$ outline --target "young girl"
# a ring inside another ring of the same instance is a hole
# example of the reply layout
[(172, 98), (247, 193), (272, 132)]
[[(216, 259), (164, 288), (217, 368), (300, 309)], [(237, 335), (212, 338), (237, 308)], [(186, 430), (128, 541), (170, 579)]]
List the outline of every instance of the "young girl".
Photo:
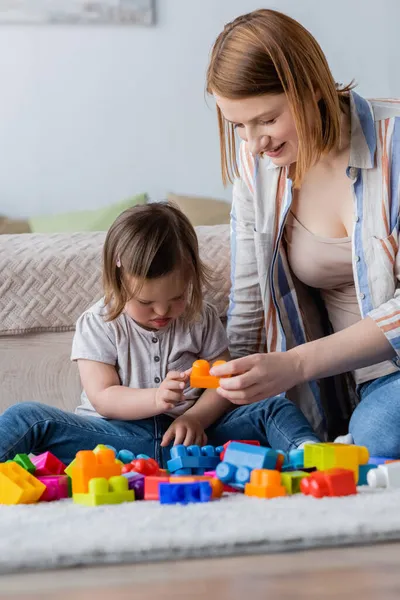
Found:
[(200, 357), (208, 360), (229, 359), (226, 334), (214, 308), (202, 301), (202, 287), (210, 284), (211, 276), (199, 257), (198, 243), (194, 229), (181, 211), (169, 204), (158, 203), (128, 209), (117, 218), (107, 234), (103, 254), (104, 298), (87, 310), (78, 320), (72, 348), (72, 359), (77, 361), (83, 388), (82, 402), (74, 415), (37, 403), (23, 403), (12, 406), (0, 418), (0, 462), (10, 459), (17, 453), (40, 453), (48, 450), (68, 464), (79, 450), (92, 449), (99, 443), (150, 455), (165, 466), (171, 444), (222, 444), (231, 439), (255, 439), (266, 445), (287, 451), (309, 441), (318, 441), (308, 422), (295, 405), (282, 397), (238, 408), (212, 390), (202, 391), (188, 387), (189, 372), (193, 362)]

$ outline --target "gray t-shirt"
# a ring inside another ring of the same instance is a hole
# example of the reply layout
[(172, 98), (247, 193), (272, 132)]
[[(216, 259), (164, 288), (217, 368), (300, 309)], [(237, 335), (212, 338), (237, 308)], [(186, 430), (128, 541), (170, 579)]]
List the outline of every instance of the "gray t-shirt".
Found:
[[(187, 327), (181, 318), (173, 321), (164, 329), (157, 331), (150, 331), (143, 328), (124, 312), (115, 320), (108, 322), (104, 320), (105, 310), (104, 301), (100, 300), (90, 308), (78, 319), (72, 347), (71, 360), (86, 359), (116, 366), (121, 385), (132, 388), (143, 389), (158, 387), (169, 371), (184, 371), (191, 368), (193, 362), (199, 358), (212, 361), (225, 352), (229, 346), (225, 330), (214, 308), (208, 304), (204, 304), (201, 318)], [(185, 401), (166, 414), (177, 416), (189, 409), (201, 394), (201, 390), (188, 387), (185, 391)], [(81, 405), (74, 411), (80, 415), (100, 416), (92, 406), (84, 390), (81, 396)]]

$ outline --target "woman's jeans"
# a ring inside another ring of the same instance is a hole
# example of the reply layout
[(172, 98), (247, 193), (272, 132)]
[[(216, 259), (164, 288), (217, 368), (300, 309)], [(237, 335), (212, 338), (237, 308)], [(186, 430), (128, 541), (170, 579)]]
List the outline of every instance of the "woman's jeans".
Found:
[[(161, 465), (166, 466), (170, 448), (161, 448), (162, 437), (173, 420), (169, 417), (164, 415), (137, 421), (126, 421), (108, 420), (96, 417), (80, 416), (35, 402), (23, 402), (15, 405), (6, 410), (0, 417), (0, 463), (13, 458), (17, 453), (36, 454), (50, 451), (66, 464), (72, 461), (79, 450), (93, 450), (99, 443), (110, 445), (119, 450), (128, 449), (137, 454), (143, 453), (155, 458)], [(233, 439), (258, 440), (262, 445), (287, 451), (297, 447), (305, 441), (319, 441), (306, 419), (293, 403), (281, 396), (249, 405), (238, 407), (226, 414), (207, 430), (208, 443), (217, 446)]]
[(400, 458), (400, 373), (397, 372), (359, 385), (358, 392), (360, 402), (354, 411), (350, 420), (349, 429), (355, 444), (367, 447), (371, 456)]

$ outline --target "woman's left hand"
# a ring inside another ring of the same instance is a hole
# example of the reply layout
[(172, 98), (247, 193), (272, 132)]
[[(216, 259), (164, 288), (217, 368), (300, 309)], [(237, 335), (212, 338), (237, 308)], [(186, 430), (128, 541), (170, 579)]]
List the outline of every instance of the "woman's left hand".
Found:
[(303, 382), (301, 359), (295, 350), (290, 351), (251, 355), (230, 361), (223, 365), (211, 369), (210, 373), (218, 377), (230, 375), (232, 377), (220, 379), (220, 386), (216, 391), (231, 402), (238, 405), (254, 403), (280, 394)]

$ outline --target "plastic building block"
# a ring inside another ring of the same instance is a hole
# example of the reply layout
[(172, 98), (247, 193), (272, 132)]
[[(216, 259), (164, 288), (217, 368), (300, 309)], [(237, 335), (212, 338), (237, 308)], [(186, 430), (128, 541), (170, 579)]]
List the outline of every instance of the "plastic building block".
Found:
[(72, 477), (72, 473), (73, 467), (74, 467), (76, 463), (75, 462), (75, 458), (65, 469), (65, 474), (69, 476), (70, 478)]
[(124, 449), (119, 451), (117, 455), (117, 459), (121, 461), (123, 464), (127, 464), (131, 462), (136, 458), (133, 452)]
[(144, 500), (159, 500), (159, 484), (164, 483), (169, 483), (169, 477), (147, 476), (144, 482)]
[(250, 496), (255, 496), (261, 498), (268, 498), (281, 497), (286, 495), (286, 490), (281, 483), (281, 474), (278, 470), (254, 469), (251, 473), (250, 482), (245, 484), (245, 495)]
[(153, 458), (141, 459), (137, 458), (130, 463), (135, 471), (144, 475), (149, 476), (155, 476), (159, 474), (160, 469), (158, 464)]
[(35, 475), (38, 476), (55, 475), (59, 475), (64, 474), (66, 466), (57, 458), (50, 452), (46, 452), (40, 455), (32, 457), (32, 462), (36, 468)]
[(211, 477), (204, 474), (205, 475), (181, 476), (170, 476), (169, 481), (171, 483), (193, 483), (203, 481), (207, 481), (210, 483), (212, 490), (212, 499), (220, 498), (222, 496), (224, 489), (224, 484), (220, 480), (215, 477)]
[(44, 492), (39, 501), (48, 501), (46, 502), (54, 501), (70, 497), (69, 496), (69, 476), (65, 475), (60, 475), (40, 476), (36, 478), (43, 483), (46, 487)]
[(128, 488), (134, 490), (135, 494), (135, 500), (144, 500), (144, 486), (145, 476), (139, 473), (132, 471), (122, 475), (128, 480)]
[(309, 476), (309, 473), (302, 471), (293, 471), (291, 472), (287, 472), (283, 473), (281, 478), (282, 484), (285, 488), (288, 495), (292, 495), (295, 494), (300, 493), (300, 486), (302, 479)]
[(89, 483), (88, 493), (73, 493), (73, 502), (87, 506), (96, 506), (108, 504), (119, 504), (125, 502), (131, 502), (135, 500), (135, 495), (133, 490), (129, 490), (128, 485), (128, 480), (122, 476), (113, 476), (108, 480), (104, 478), (92, 478)]
[(293, 449), (286, 455), (282, 471), (290, 470), (302, 470), (304, 466), (304, 449)]
[(272, 449), (235, 442), (231, 442), (226, 449), (224, 457), (224, 461), (219, 464), (216, 469), (216, 475), (222, 482), (227, 484), (243, 486), (250, 481), (250, 474), (253, 469), (260, 469), (275, 470), (278, 460), (278, 453)]
[(167, 462), (168, 470), (172, 473), (178, 475), (202, 475), (207, 470), (212, 470), (216, 468), (220, 460), (218, 455), (216, 454), (216, 450), (213, 446), (209, 445), (201, 447), (197, 445), (183, 446), (185, 445), (176, 445), (171, 448), (171, 459)]
[(212, 488), (209, 482), (205, 481), (196, 481), (198, 482), (184, 483), (159, 483), (159, 498), (161, 504), (178, 504), (201, 503), (210, 501), (212, 496)]
[(307, 477), (301, 480), (300, 487), (302, 493), (306, 495), (311, 495), (316, 498), (321, 498), (327, 496), (343, 496), (352, 495), (357, 493), (353, 470), (338, 468), (334, 468), (324, 471), (318, 471), (311, 474)]
[(255, 440), (231, 440), (227, 442), (222, 446), (220, 446), (216, 447), (216, 453), (220, 455), (220, 460), (223, 462), (226, 449), (231, 442), (233, 441), (245, 444), (260, 446), (260, 442), (259, 442)]
[(0, 504), (12, 505), (17, 504), (30, 504), (38, 501), (46, 489), (45, 485), (14, 461), (11, 461), (6, 463), (0, 464)]
[(30, 459), (28, 455), (24, 454), (18, 454), (14, 457), (13, 461), (18, 464), (27, 471), (31, 474), (34, 474), (36, 470), (35, 466)]
[(393, 462), (377, 466), (377, 468), (369, 471), (367, 475), (367, 481), (370, 487), (390, 488), (400, 488), (400, 462)]
[(146, 454), (138, 454), (136, 457), (136, 458), (141, 459), (146, 459), (146, 460), (150, 458), (150, 456)]
[(354, 473), (355, 482), (359, 480), (358, 468), (360, 464), (366, 464), (369, 458), (369, 454), (367, 448), (362, 446), (351, 445), (330, 443), (318, 443), (314, 444), (306, 444), (304, 448), (304, 467), (315, 467), (320, 471), (324, 471), (333, 468), (351, 469)]
[(88, 493), (89, 485), (89, 481), (94, 478), (103, 478), (108, 479), (112, 477), (121, 475), (121, 466), (115, 462), (115, 455), (113, 450), (107, 448), (101, 450), (96, 453), (92, 451), (81, 451), (77, 453), (74, 465), (72, 469), (72, 487), (73, 495), (78, 494), (84, 494)]
[(387, 462), (392, 460), (392, 458), (386, 457), (376, 457), (370, 456), (368, 462), (368, 464), (373, 464), (378, 465), (387, 463)]
[[(203, 389), (210, 388), (215, 389), (219, 387), (219, 382), (220, 378), (210, 375), (210, 363), (205, 360), (197, 360), (193, 363), (190, 378), (190, 386), (194, 388), (198, 388)], [(215, 361), (212, 366), (217, 366), (221, 365), (226, 364), (226, 361), (222, 360), (220, 361)]]
[(369, 471), (377, 468), (377, 465), (369, 464), (365, 464), (367, 465), (360, 465), (359, 468), (359, 478), (357, 483), (357, 487), (358, 486), (368, 485), (367, 476)]

